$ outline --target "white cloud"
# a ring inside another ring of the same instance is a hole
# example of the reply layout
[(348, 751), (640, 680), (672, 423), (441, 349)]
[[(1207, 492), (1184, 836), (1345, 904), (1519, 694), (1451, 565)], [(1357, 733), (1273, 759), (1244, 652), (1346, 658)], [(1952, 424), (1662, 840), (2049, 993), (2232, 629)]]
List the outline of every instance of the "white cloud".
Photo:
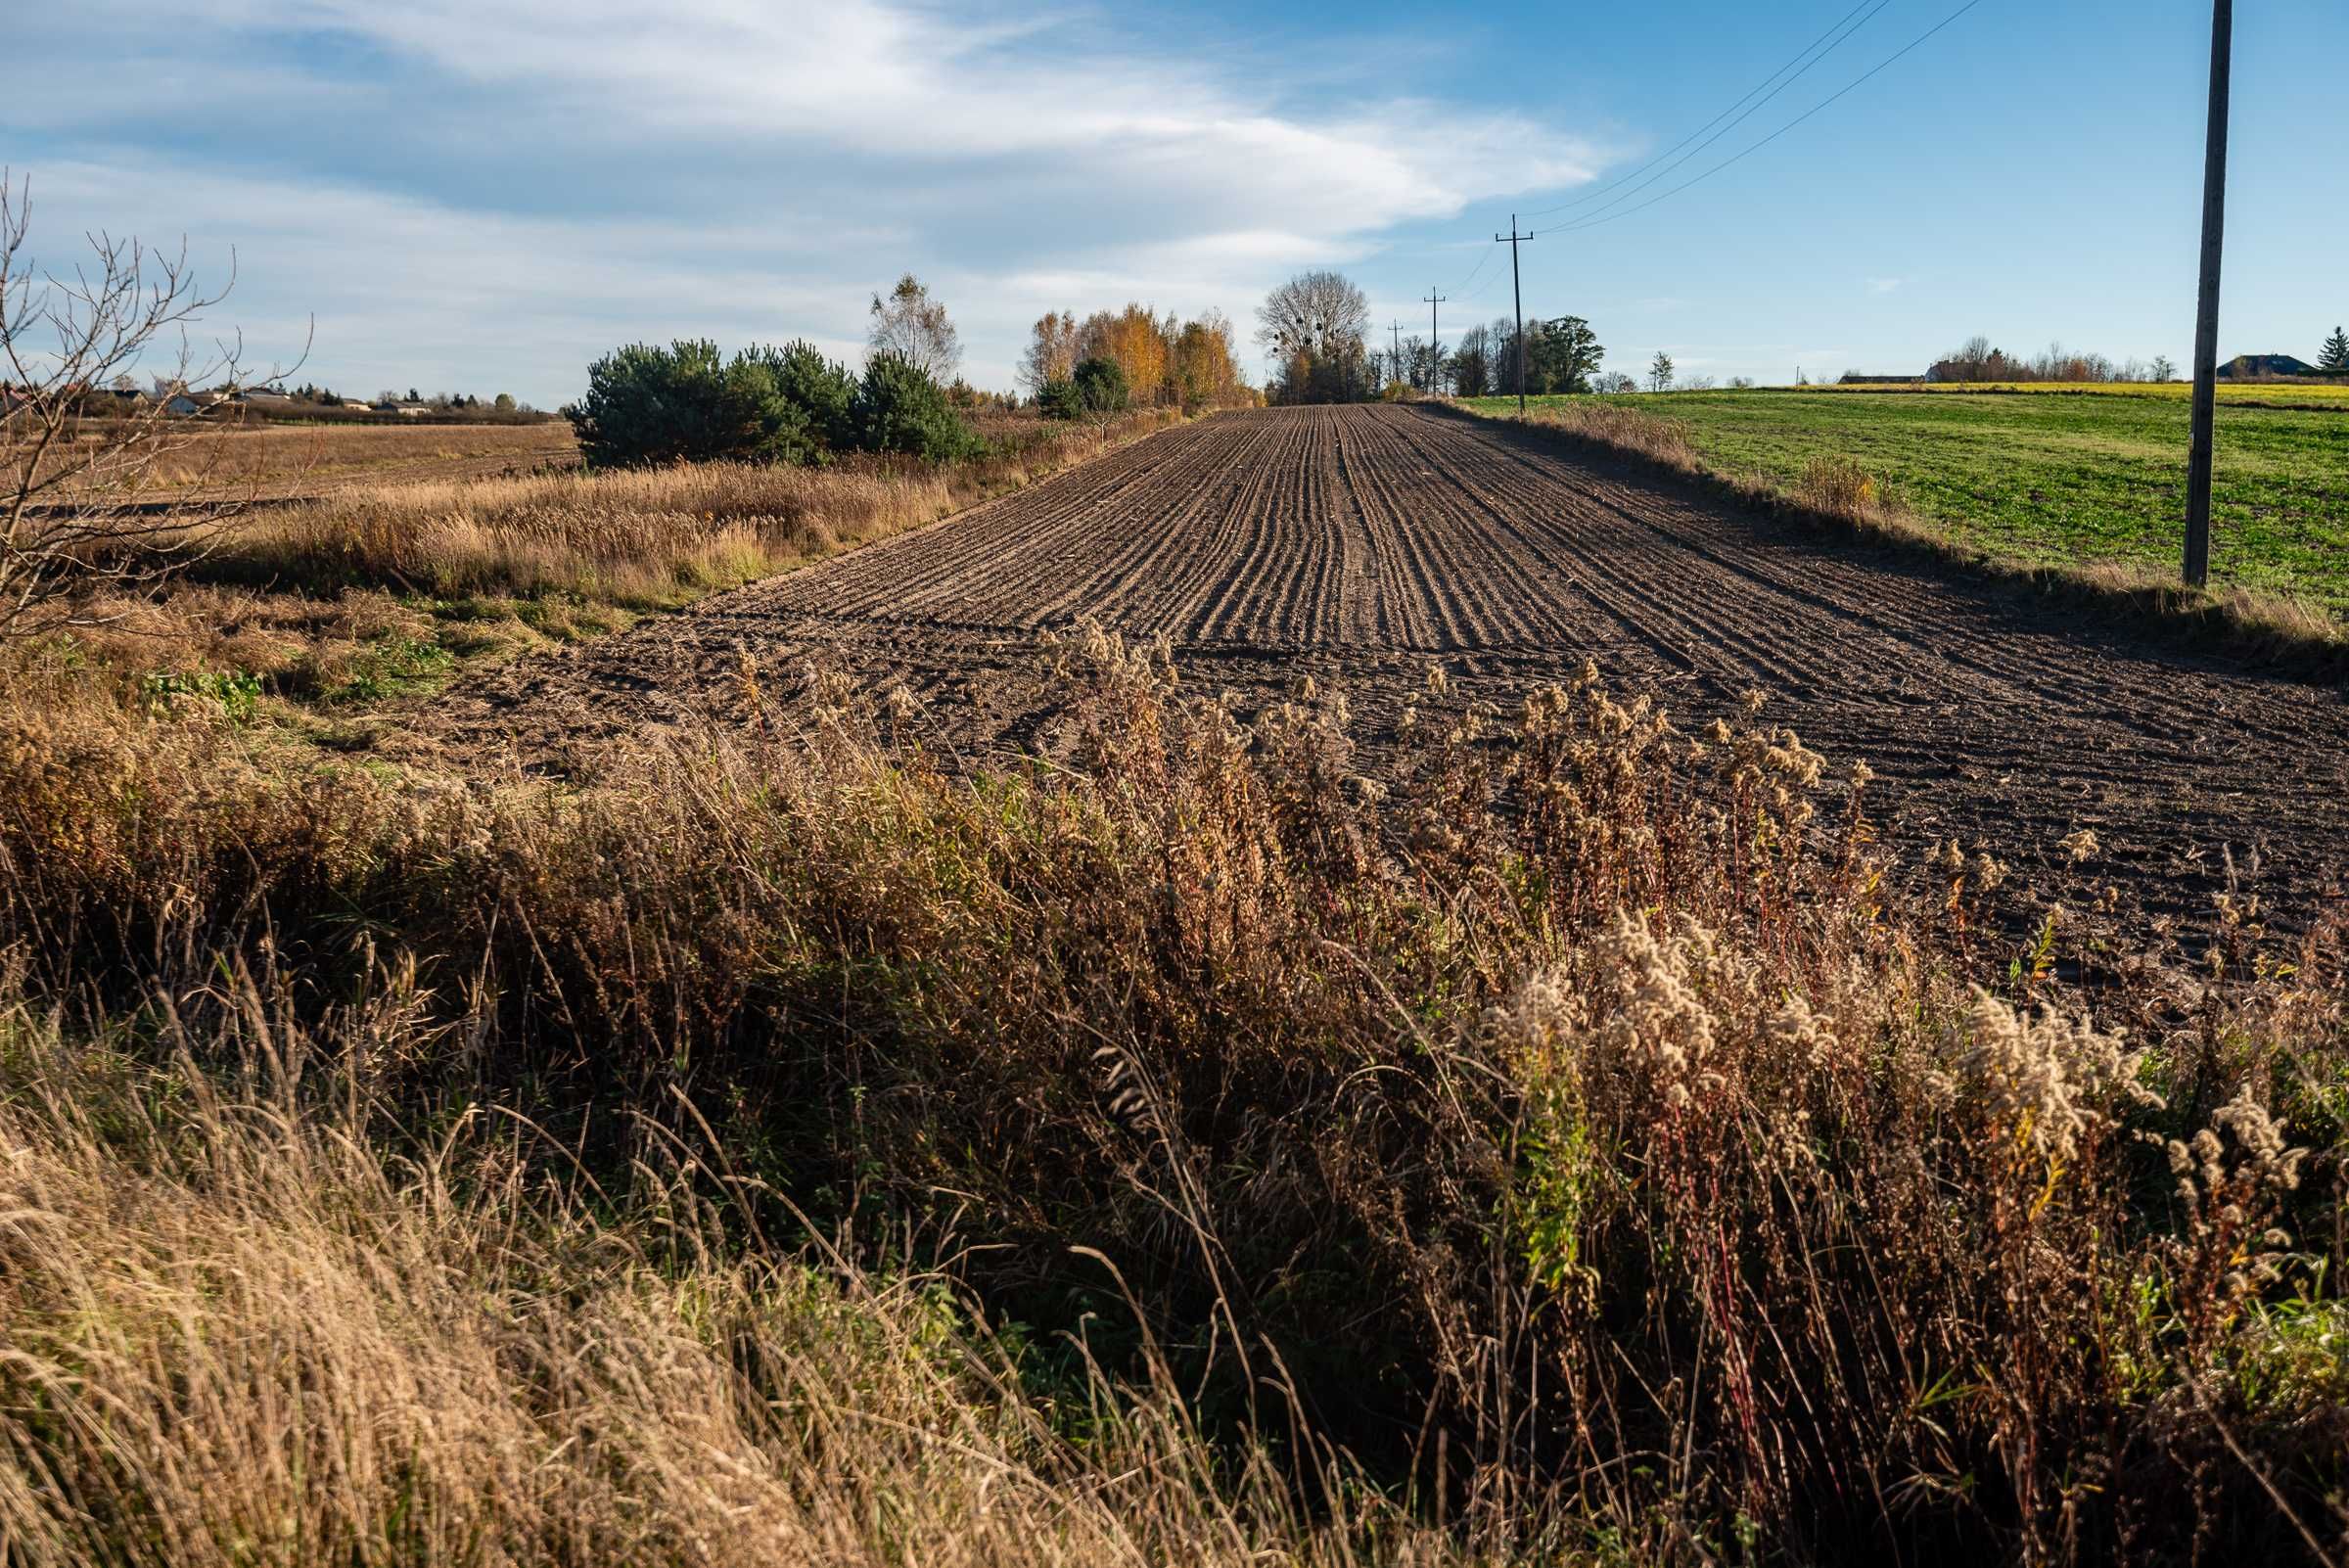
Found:
[(1899, 290), (1907, 280), (1899, 277), (1870, 277), (1865, 280), (1866, 286), (1871, 294), (1878, 296), (1888, 296)]
[[(710, 334), (734, 342), (800, 336), (799, 321), (853, 319), (854, 288), (773, 271), (757, 257), (809, 261), (788, 218), (765, 230), (734, 223), (634, 230), (598, 221), (481, 212), (352, 186), (205, 171), (158, 161), (44, 167), (33, 185), (40, 257), (53, 267), (69, 261), (82, 233), (135, 213), (149, 239), (185, 233), (207, 292), (236, 276), (231, 294), (201, 330), (241, 332), (253, 359), (282, 362), (299, 353), (315, 318), (310, 373), (349, 392), (393, 384), (452, 390), (508, 390), (548, 404), (575, 393), (588, 360), (620, 340)], [(853, 355), (862, 345), (819, 338), (830, 351)]]
[(680, 0), (651, 8), (636, 0), (307, 0), (300, 13), (373, 44), (410, 54), (452, 75), (522, 90), (565, 111), (618, 118), (631, 130), (809, 141), (832, 157), (854, 154), (944, 166), (1010, 158), (1072, 166), (1134, 187), (1203, 201), (1197, 214), (1257, 225), (1267, 219), (1342, 234), (1378, 228), (1408, 218), (1450, 216), (1479, 194), (1578, 184), (1593, 172), (1597, 149), (1523, 118), (1406, 100), (1364, 107), (1341, 117), (1277, 113), (1202, 64), (1150, 52), (1127, 57), (1088, 48), (1049, 23), (988, 25), (963, 9), (934, 12), (865, 0), (771, 6), (745, 0)]
[(167, 99), (121, 99), (124, 60), (159, 63), (151, 12), (122, 0), (89, 0), (44, 37), (41, 68), (0, 121), (70, 151), (38, 166), (48, 233), (95, 226), (238, 243), (245, 273), (232, 315), (275, 335), (317, 311), (319, 371), (353, 383), (498, 380), (544, 402), (572, 394), (593, 353), (635, 335), (815, 336), (851, 349), (869, 290), (910, 267), (940, 290), (963, 327), (972, 380), (1008, 386), (1027, 323), (1045, 308), (1144, 301), (1184, 312), (1218, 306), (1242, 319), (1265, 286), (1295, 267), (1364, 259), (1398, 224), (1451, 218), (1479, 197), (1583, 183), (1604, 159), (1597, 145), (1522, 116), (1250, 75), (1247, 62), (1103, 39), (1078, 16), (1015, 23), (882, 0), (770, 4), (756, 0), (191, 0), (173, 13), (170, 54)]

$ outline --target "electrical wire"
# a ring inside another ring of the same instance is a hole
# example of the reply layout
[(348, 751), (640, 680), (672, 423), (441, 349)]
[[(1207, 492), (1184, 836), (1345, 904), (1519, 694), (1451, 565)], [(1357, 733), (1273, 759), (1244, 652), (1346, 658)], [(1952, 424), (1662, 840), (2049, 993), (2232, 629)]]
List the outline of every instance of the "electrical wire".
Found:
[(1889, 5), (1892, 0), (1877, 0), (1874, 5), (1831, 44), (1796, 72), (1681, 156), (1598, 208), (1564, 221), (1569, 224), (1586, 222), (1615, 208), (1687, 165), (1700, 154), (1712, 147), (1755, 115), (1822, 60), (1837, 45), (1848, 39)]
[[(1614, 191), (1662, 164), (1732, 115), (1766, 89), (1771, 89), (1772, 98), (1847, 38), (1883, 7), (1881, 0), (1862, 0), (1810, 45), (1801, 51), (1790, 61), (1683, 139), (1648, 162), (1605, 185), (1553, 207), (1520, 214), (1529, 220), (1571, 209)], [(1770, 100), (1765, 98), (1739, 116), (1740, 121)], [(1778, 79), (1791, 70), (1796, 72), (1782, 83)], [(1723, 126), (1722, 135), (1734, 126)], [(1703, 148), (1699, 147), (1690, 152), (1690, 157)], [(1868, 17), (1861, 17), (1861, 12), (1868, 12)], [(1772, 90), (1773, 82), (1779, 84)]]
[(1479, 275), (1493, 258), (1494, 252), (1487, 247), (1476, 265), (1467, 276), (1458, 282), (1434, 292), (1450, 295), (1454, 294), (1463, 289)]
[[(1889, 4), (1891, 0), (1859, 0), (1858, 4), (1794, 58), (1687, 137), (1647, 163), (1595, 190), (1555, 207), (1522, 214), (1529, 219), (1566, 210), (1614, 191), (1655, 168), (1660, 180), (1728, 133), (1821, 60)], [(1495, 254), (1488, 250), (1466, 278), (1435, 292), (1454, 294), (1467, 287), (1483, 270)], [(1693, 148), (1689, 146), (1718, 125), (1722, 129)], [(1617, 200), (1627, 199), (1654, 182), (1650, 179)], [(1767, 94), (1740, 115), (1736, 112), (1767, 90)], [(1686, 158), (1674, 159), (1683, 149), (1689, 149)], [(1722, 125), (1732, 114), (1738, 116)]]
[(1919, 36), (1814, 107), (1726, 161), (1639, 205), (1607, 215), (1592, 214), (1535, 233), (1560, 234), (1579, 232), (1628, 217), (1670, 199), (1751, 156), (1828, 108), (1915, 50), (1984, 2), (1968, 0)]

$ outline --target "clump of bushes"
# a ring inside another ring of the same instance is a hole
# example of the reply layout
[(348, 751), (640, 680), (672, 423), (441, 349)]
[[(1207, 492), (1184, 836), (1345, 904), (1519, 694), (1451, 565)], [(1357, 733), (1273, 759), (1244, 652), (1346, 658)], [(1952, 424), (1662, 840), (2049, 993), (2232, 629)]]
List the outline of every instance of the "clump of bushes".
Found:
[(1072, 419), (1124, 411), (1130, 402), (1131, 391), (1123, 367), (1113, 358), (1095, 355), (1078, 362), (1069, 378), (1047, 381), (1037, 395), (1038, 405), (1049, 418)]
[(857, 450), (916, 456), (930, 461), (945, 461), (975, 455), (985, 444), (965, 426), (944, 391), (933, 378), (907, 360), (891, 353), (874, 354), (850, 403), (849, 424)]
[(975, 455), (984, 448), (933, 378), (897, 355), (876, 354), (860, 379), (803, 340), (781, 347), (752, 346), (726, 360), (711, 339), (678, 340), (666, 347), (638, 344), (617, 349), (590, 366), (588, 393), (567, 410), (589, 467), (622, 468), (703, 461), (819, 464), (851, 451), (893, 453), (943, 462)]

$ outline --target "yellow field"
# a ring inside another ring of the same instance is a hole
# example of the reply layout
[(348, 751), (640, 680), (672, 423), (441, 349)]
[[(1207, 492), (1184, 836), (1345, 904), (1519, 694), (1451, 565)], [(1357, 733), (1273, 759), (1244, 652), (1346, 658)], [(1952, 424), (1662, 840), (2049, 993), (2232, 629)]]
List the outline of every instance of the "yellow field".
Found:
[[(2109, 396), (2184, 400), (2190, 396), (2190, 383), (1933, 383), (1903, 385), (1820, 385), (1808, 390), (1830, 392), (1897, 394), (1908, 393), (1966, 394), (2003, 393)], [(2219, 382), (2216, 389), (2220, 402), (2249, 406), (2265, 406), (2349, 409), (2349, 382), (2327, 384), (2297, 382)]]

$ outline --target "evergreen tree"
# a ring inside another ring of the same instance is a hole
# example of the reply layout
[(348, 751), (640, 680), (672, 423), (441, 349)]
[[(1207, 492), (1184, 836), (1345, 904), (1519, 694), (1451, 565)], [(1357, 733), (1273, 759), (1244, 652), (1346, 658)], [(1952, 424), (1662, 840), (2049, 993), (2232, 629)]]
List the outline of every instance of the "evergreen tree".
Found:
[(2326, 342), (2320, 355), (2319, 368), (2328, 374), (2349, 374), (2349, 333), (2337, 325), (2335, 331)]

